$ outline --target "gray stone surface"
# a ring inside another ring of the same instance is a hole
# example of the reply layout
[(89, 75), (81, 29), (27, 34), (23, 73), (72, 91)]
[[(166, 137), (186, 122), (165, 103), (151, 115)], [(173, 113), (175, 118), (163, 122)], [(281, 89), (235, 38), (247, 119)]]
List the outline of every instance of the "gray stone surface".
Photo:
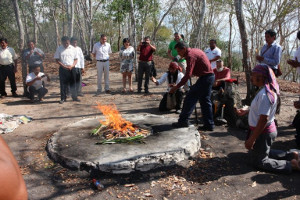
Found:
[(153, 128), (153, 134), (145, 138), (145, 143), (137, 144), (115, 144), (95, 145), (99, 138), (90, 136), (90, 131), (99, 125), (99, 119), (91, 118), (82, 120), (63, 128), (54, 134), (49, 140), (46, 148), (49, 156), (55, 161), (66, 167), (76, 170), (91, 170), (91, 169), (114, 173), (129, 173), (136, 170), (141, 171), (146, 171), (160, 167), (173, 165), (195, 154), (199, 149), (201, 145), (200, 140), (200, 135), (194, 126), (187, 128), (174, 129), (170, 124), (178, 120), (174, 118), (170, 118), (159, 115), (136, 115), (123, 115), (124, 118), (136, 124), (144, 124)]

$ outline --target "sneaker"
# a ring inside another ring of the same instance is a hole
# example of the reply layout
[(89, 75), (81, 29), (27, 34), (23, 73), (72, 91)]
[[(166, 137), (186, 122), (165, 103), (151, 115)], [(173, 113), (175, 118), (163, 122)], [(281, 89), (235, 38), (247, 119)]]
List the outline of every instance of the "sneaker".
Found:
[(145, 90), (145, 94), (149, 94), (149, 90)]
[(138, 90), (137, 93), (141, 93), (141, 90)]
[(106, 90), (105, 93), (108, 94), (112, 92), (110, 90)]
[(76, 98), (73, 98), (73, 101), (80, 102), (80, 99)]
[(213, 127), (199, 126), (198, 129), (198, 131), (212, 131), (215, 129)]
[(81, 93), (80, 93), (76, 96), (80, 96), (82, 97), (85, 96)]
[(192, 125), (188, 122), (179, 122), (181, 123), (177, 122), (176, 123), (172, 123), (172, 126), (176, 128), (179, 128), (188, 127)]
[(66, 100), (61, 100), (60, 99), (59, 104), (63, 104)]
[(175, 112), (176, 114), (180, 114), (181, 112), (181, 110), (176, 110)]
[(19, 97), (19, 95), (15, 92), (13, 92), (12, 95), (14, 97)]

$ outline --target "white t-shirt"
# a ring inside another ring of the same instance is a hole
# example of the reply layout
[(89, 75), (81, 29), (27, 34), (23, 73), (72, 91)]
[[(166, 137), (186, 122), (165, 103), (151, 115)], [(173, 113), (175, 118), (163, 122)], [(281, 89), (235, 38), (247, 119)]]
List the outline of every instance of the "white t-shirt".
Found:
[(66, 48), (62, 45), (58, 47), (54, 55), (55, 60), (56, 59), (58, 59), (65, 65), (72, 65), (74, 62), (74, 60), (78, 59), (77, 52), (75, 48), (71, 45), (70, 45)]
[[(217, 47), (212, 50), (209, 48), (205, 50), (206, 56), (207, 56), (209, 60), (211, 60), (218, 56), (222, 57), (221, 56), (221, 50)], [(212, 61), (214, 62), (211, 62), (211, 65), (212, 69), (216, 68), (216, 61)]]
[(9, 65), (13, 63), (15, 59), (16, 60), (18, 58), (13, 48), (9, 47), (8, 47), (4, 49), (0, 48), (0, 65)]
[[(168, 74), (166, 71), (158, 81), (157, 79), (158, 84), (160, 85), (164, 83), (166, 80), (168, 84), (167, 92), (169, 92), (170, 88), (169, 85)], [(178, 72), (176, 83), (176, 85), (180, 82), (184, 75), (182, 72)], [(183, 88), (183, 86), (179, 87), (182, 88)]]
[[(300, 46), (296, 51), (294, 55), (294, 59), (295, 61), (297, 57), (298, 62), (300, 62)], [(300, 76), (300, 67), (297, 67), (297, 72)]]
[(84, 56), (81, 48), (77, 46), (78, 47), (74, 47), (77, 53), (77, 57), (78, 57), (77, 63), (75, 67), (76, 68), (84, 69)]
[[(26, 78), (26, 83), (30, 82), (38, 76), (40, 77), (44, 75), (44, 73), (40, 72), (38, 72), (40, 73), (36, 76), (34, 72), (32, 72), (28, 74)], [(42, 80), (37, 80), (31, 85), (34, 86), (36, 90), (37, 90), (43, 87), (43, 80), (44, 78), (41, 79)], [(27, 88), (28, 90), (29, 92), (29, 87)], [(46, 79), (46, 76), (45, 78)]]
[(94, 44), (92, 53), (95, 54), (96, 54), (96, 60), (108, 60), (109, 58), (109, 54), (112, 53), (110, 44), (106, 42), (104, 43), (106, 44), (100, 44), (102, 43), (98, 42)]
[(250, 110), (248, 118), (248, 122), (250, 126), (255, 127), (257, 126), (258, 121), (260, 117), (260, 115), (267, 115), (268, 117), (267, 126), (271, 124), (274, 121), (276, 109), (277, 107), (277, 95), (275, 95), (275, 103), (273, 104), (271, 104), (266, 93), (266, 91), (265, 87), (261, 89), (252, 101), (251, 103)]

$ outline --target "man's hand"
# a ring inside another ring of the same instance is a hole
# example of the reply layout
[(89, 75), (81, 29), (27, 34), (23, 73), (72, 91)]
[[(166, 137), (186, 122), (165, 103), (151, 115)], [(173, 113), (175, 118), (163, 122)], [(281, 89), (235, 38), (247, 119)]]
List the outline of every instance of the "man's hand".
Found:
[(243, 116), (249, 113), (249, 110), (240, 109), (236, 109), (235, 111), (238, 116)]
[(256, 58), (258, 61), (263, 61), (264, 59), (264, 57), (262, 56), (257, 55)]
[(171, 94), (175, 93), (175, 92), (177, 89), (175, 86), (171, 88), (169, 92)]
[(35, 80), (41, 80), (43, 78), (39, 76), (37, 76), (36, 75)]
[(300, 63), (298, 61), (296, 56), (296, 60), (291, 60), (290, 58), (287, 62), (288, 64), (295, 68), (300, 67)]
[(251, 136), (249, 139), (245, 141), (245, 147), (249, 150), (253, 149), (253, 145), (255, 144), (255, 140), (251, 139)]
[(17, 73), (17, 67), (14, 67), (14, 73)]

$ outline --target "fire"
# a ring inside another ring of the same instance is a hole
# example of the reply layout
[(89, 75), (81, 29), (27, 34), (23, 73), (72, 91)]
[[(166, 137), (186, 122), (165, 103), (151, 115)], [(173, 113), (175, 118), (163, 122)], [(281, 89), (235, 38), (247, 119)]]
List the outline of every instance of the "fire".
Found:
[(114, 104), (110, 105), (102, 105), (99, 103), (98, 102), (96, 107), (102, 112), (106, 119), (104, 122), (100, 120), (100, 123), (104, 125), (112, 127), (115, 131), (116, 130), (123, 132), (128, 130), (135, 131), (135, 128), (134, 128), (132, 123), (131, 122), (124, 119), (123, 119), (121, 115)]

